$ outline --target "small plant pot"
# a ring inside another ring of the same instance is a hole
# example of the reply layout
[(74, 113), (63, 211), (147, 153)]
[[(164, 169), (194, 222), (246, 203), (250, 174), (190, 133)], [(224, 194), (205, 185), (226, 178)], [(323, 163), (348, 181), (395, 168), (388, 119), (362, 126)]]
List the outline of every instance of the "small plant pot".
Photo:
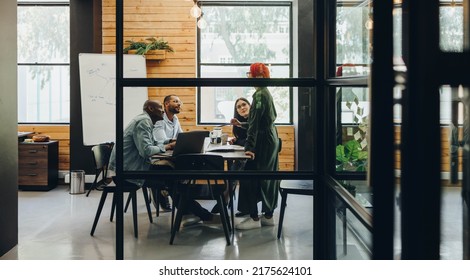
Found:
[[(150, 50), (144, 55), (146, 59), (147, 60), (164, 60), (166, 57), (166, 50)], [(129, 49), (128, 54), (136, 54), (137, 52), (137, 50), (130, 50)]]

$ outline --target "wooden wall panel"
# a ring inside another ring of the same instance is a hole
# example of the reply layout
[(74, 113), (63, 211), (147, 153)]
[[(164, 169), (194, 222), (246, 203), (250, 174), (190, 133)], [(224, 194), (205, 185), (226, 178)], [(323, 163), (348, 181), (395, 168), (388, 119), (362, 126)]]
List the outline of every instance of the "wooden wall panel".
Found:
[[(166, 59), (160, 62), (154, 61), (147, 61), (147, 72), (149, 78), (191, 78), (196, 77), (196, 57), (197, 37), (196, 22), (188, 13), (194, 2), (190, 1), (160, 0), (125, 0), (124, 5), (124, 40), (140, 40), (151, 36), (165, 39), (174, 49), (175, 53), (167, 53)], [(178, 95), (184, 104), (182, 112), (178, 116), (184, 130), (212, 130), (213, 126), (197, 126), (197, 119), (196, 88), (149, 88), (149, 99), (163, 100), (164, 96), (171, 94)], [(115, 1), (109, 0), (103, 0), (103, 53), (115, 53)], [(294, 147), (294, 126), (278, 126), (280, 136), (283, 140), (283, 149), (280, 155), (280, 170), (294, 170), (294, 158), (295, 154)], [(223, 130), (231, 135), (231, 129), (228, 125)]]

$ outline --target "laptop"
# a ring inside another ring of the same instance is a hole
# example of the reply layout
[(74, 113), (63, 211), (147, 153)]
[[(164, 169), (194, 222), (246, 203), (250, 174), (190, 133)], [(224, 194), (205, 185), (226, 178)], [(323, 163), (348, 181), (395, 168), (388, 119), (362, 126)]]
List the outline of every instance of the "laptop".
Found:
[(168, 150), (164, 153), (161, 154), (161, 155), (173, 157), (183, 154), (198, 153), (203, 153), (204, 142), (207, 137), (209, 137), (209, 131), (190, 131), (188, 132), (183, 132), (179, 133), (177, 137), (175, 146), (173, 150)]

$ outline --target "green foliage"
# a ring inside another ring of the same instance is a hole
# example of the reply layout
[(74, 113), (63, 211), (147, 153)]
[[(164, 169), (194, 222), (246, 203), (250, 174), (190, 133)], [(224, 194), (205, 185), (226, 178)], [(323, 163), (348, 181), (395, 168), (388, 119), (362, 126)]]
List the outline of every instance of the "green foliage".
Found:
[(151, 38), (146, 38), (145, 41), (140, 41), (126, 40), (125, 42), (130, 45), (123, 49), (123, 52), (127, 54), (129, 50), (137, 50), (136, 54), (141, 55), (145, 55), (148, 51), (153, 50), (165, 50), (168, 52), (174, 52), (174, 49), (169, 45), (167, 41), (165, 41), (162, 39), (158, 39), (154, 37), (149, 37)]
[(350, 140), (343, 145), (339, 144), (336, 148), (336, 171), (366, 171), (367, 166), (368, 152), (363, 150), (360, 144), (357, 140)]

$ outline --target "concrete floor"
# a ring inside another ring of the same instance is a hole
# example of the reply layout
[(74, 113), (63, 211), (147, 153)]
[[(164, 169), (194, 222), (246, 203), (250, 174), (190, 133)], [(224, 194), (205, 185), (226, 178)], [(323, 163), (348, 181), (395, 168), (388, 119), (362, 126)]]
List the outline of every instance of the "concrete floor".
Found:
[[(281, 240), (276, 239), (277, 226), (244, 231), (235, 231), (232, 244), (227, 247), (222, 227), (217, 225), (209, 226), (200, 224), (183, 229), (177, 234), (173, 245), (169, 245), (170, 233), (170, 213), (163, 213), (150, 225), (144, 205), (142, 193), (138, 192), (138, 205), (139, 237), (134, 239), (131, 212), (125, 214), (124, 237), (124, 258), (128, 260), (307, 260), (313, 259), (313, 196), (289, 195)], [(109, 215), (111, 196), (108, 197), (94, 236), (89, 235), (101, 192), (93, 190), (88, 198), (83, 194), (70, 195), (68, 185), (61, 185), (49, 192), (19, 191), (19, 244), (8, 253), (0, 257), (1, 260), (115, 260), (115, 222), (109, 222)], [(462, 213), (460, 188), (446, 187), (443, 193), (441, 259), (452, 260), (462, 259)], [(344, 254), (342, 223), (341, 219), (337, 217), (337, 258), (346, 260), (370, 259), (370, 254), (363, 247), (361, 241), (357, 240), (351, 230), (358, 222), (350, 219), (354, 216), (348, 214), (347, 254)], [(398, 257), (400, 253), (399, 222), (399, 210), (397, 209), (395, 250)], [(207, 209), (211, 209), (215, 202), (200, 201)], [(274, 217), (277, 223), (279, 216), (278, 208)], [(370, 238), (370, 232), (364, 232), (365, 238)], [(242, 218), (236, 218), (236, 223), (240, 222)]]
[[(131, 211), (125, 214), (124, 237), (124, 258), (131, 260), (180, 260), (221, 260), (225, 259), (236, 260), (256, 259), (263, 260), (306, 260), (313, 259), (313, 196), (289, 195), (283, 228), (283, 238), (277, 239), (277, 226), (244, 231), (235, 231), (232, 245), (227, 247), (222, 227), (217, 225), (209, 226), (200, 224), (183, 229), (177, 234), (173, 245), (169, 245), (171, 213), (163, 213), (150, 225), (143, 201), (142, 192), (138, 192), (138, 207), (139, 237), (134, 239)], [(83, 194), (70, 195), (68, 186), (64, 185), (47, 192), (19, 191), (19, 244), (0, 259), (37, 260), (115, 260), (115, 222), (109, 222), (111, 196), (108, 197), (94, 236), (90, 236), (90, 231), (101, 193), (93, 190), (88, 198)], [(214, 203), (210, 201), (201, 201), (210, 210)], [(278, 208), (274, 215), (277, 223), (279, 213)], [(236, 218), (236, 223), (241, 221), (241, 218)]]

